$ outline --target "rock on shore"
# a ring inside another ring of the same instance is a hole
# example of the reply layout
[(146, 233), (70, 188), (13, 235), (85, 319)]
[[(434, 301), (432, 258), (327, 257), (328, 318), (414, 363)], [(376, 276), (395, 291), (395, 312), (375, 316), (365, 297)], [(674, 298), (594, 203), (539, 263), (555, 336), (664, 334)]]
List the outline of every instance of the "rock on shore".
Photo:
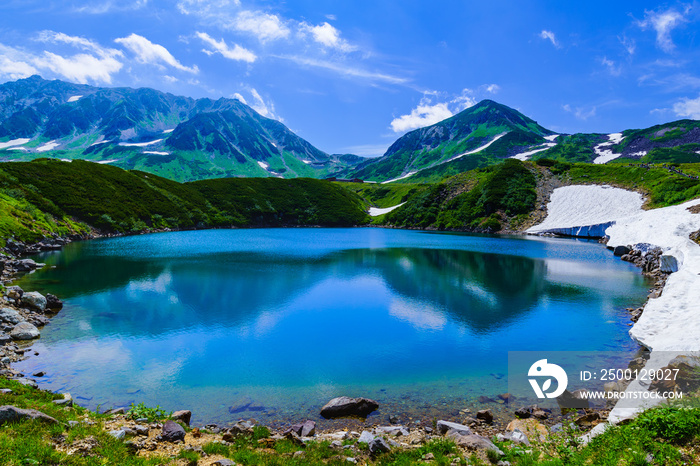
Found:
[(374, 411), (378, 409), (379, 405), (377, 402), (366, 398), (353, 398), (342, 396), (330, 400), (321, 410), (321, 416), (328, 419), (351, 416), (365, 417)]

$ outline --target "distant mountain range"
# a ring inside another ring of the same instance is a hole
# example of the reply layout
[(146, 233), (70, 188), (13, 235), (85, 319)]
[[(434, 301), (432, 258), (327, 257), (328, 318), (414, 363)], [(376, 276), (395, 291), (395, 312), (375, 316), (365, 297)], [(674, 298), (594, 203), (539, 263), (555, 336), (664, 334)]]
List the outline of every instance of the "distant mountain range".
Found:
[(322, 177), (365, 160), (353, 155), (330, 156), (299, 137), (278, 121), (266, 118), (236, 99), (195, 99), (176, 96), (151, 89), (103, 88), (47, 80), (34, 76), (29, 78), (0, 85), (0, 141), (1, 157), (5, 160), (29, 160), (39, 157), (82, 159), (111, 164), (128, 169), (140, 169), (181, 181), (238, 176), (257, 177), (272, 176), (288, 178), (301, 177)]
[(485, 100), (441, 122), (409, 132), (397, 140), (382, 157), (368, 160), (346, 170), (344, 176), (375, 180), (383, 182), (397, 180), (408, 182), (434, 181), (479, 167), (495, 164), (506, 158), (515, 158), (523, 161), (546, 158), (570, 162), (603, 163), (657, 162), (682, 163), (700, 162), (700, 121), (681, 120), (640, 130), (628, 130), (612, 134), (558, 134), (543, 127), (514, 109), (489, 100)]
[(221, 98), (217, 100), (180, 97), (151, 89), (103, 88), (47, 80), (35, 76), (0, 85), (0, 160), (30, 160), (41, 157), (86, 160), (150, 172), (179, 181), (227, 177), (324, 177), (355, 178), (380, 182), (399, 180), (407, 182), (432, 181), (511, 158), (526, 160), (546, 158), (563, 161), (597, 163), (661, 162), (678, 163), (700, 162), (700, 121), (681, 120), (640, 130), (628, 130), (612, 134), (556, 134), (516, 110), (490, 100), (485, 100), (439, 123), (409, 132), (394, 142), (382, 157), (367, 159), (350, 154), (331, 155), (319, 150), (278, 121), (266, 118), (238, 100)]

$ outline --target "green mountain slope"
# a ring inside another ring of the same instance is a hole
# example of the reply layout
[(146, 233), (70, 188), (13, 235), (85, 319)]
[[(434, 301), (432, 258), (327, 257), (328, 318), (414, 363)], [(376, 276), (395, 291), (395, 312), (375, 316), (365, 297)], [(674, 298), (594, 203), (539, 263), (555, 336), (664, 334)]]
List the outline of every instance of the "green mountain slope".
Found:
[(378, 181), (385, 181), (442, 165), (447, 165), (469, 158), (475, 153), (488, 153), (490, 157), (484, 164), (494, 163), (497, 159), (513, 156), (532, 146), (548, 143), (544, 136), (554, 134), (519, 112), (508, 107), (489, 100), (485, 100), (454, 116), (431, 126), (411, 131), (397, 140), (382, 157), (367, 161), (348, 171), (349, 176)]
[(271, 178), (227, 178), (181, 183), (140, 171), (126, 171), (116, 167), (83, 161), (63, 162), (49, 159), (0, 164), (0, 238), (14, 237), (24, 240), (36, 240), (51, 234), (83, 233), (94, 227), (104, 232), (133, 232), (167, 228), (255, 227), (298, 226), (302, 225), (347, 226), (364, 224), (369, 221), (363, 200), (355, 194), (329, 181), (303, 178), (290, 180)]
[(292, 132), (280, 122), (263, 117), (246, 105), (235, 99), (193, 99), (160, 92), (152, 89), (100, 88), (57, 81), (47, 81), (35, 76), (29, 78), (0, 85), (0, 160), (30, 160), (40, 157), (71, 159), (85, 159), (131, 169), (139, 169), (181, 181), (222, 177), (246, 176), (291, 178), (296, 177), (322, 177), (357, 163), (360, 158), (325, 154)]

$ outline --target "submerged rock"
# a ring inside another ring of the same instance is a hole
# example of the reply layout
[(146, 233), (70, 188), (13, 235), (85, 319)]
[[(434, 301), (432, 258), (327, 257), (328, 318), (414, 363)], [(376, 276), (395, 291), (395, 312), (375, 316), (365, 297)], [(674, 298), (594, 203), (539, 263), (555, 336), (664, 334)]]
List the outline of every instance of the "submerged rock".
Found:
[(493, 415), (491, 411), (487, 409), (488, 410), (481, 410), (477, 412), (476, 417), (477, 419), (485, 421), (485, 422), (490, 424), (493, 420)]
[(354, 416), (365, 417), (380, 407), (377, 402), (366, 398), (352, 398), (343, 396), (332, 399), (321, 409), (321, 416), (327, 419), (350, 416)]

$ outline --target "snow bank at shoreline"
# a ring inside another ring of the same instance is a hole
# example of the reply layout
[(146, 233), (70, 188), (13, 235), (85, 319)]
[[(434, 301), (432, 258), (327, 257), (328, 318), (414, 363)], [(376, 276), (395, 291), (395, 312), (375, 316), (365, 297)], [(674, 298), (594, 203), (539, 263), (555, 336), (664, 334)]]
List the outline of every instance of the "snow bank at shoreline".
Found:
[[(570, 186), (554, 190), (548, 209), (548, 215), (544, 222), (529, 229), (527, 233), (537, 233), (565, 227), (584, 226), (605, 221), (615, 222), (604, 231), (609, 236), (608, 247), (631, 246), (641, 243), (646, 243), (662, 248), (664, 254), (674, 256), (678, 263), (678, 271), (669, 275), (661, 297), (649, 299), (639, 320), (630, 331), (630, 337), (652, 351), (645, 368), (658, 369), (665, 366), (677, 355), (700, 351), (700, 247), (688, 238), (691, 233), (700, 230), (700, 214), (692, 214), (687, 208), (700, 204), (700, 198), (679, 205), (645, 211), (641, 210), (641, 195), (622, 189), (597, 186)], [(620, 400), (609, 414), (608, 421), (613, 424), (632, 417), (643, 410), (662, 402), (658, 399), (644, 402)], [(649, 382), (633, 380), (625, 391), (629, 393), (647, 391)], [(606, 424), (600, 424), (583, 439), (589, 439), (605, 430)]]
[(608, 186), (582, 185), (575, 185), (558, 188), (553, 191), (550, 202), (547, 207), (547, 217), (543, 222), (528, 229), (526, 233), (541, 233), (551, 230), (596, 225), (613, 221), (642, 212), (641, 207), (644, 201), (642, 196), (638, 193)]
[(700, 200), (696, 199), (680, 205), (646, 211), (636, 215), (619, 220), (605, 232), (611, 237), (607, 245), (612, 246), (646, 243), (661, 247), (666, 255), (672, 255), (678, 260), (679, 270), (668, 277), (661, 297), (649, 300), (640, 319), (630, 331), (631, 337), (653, 351), (700, 351), (700, 247), (688, 238), (692, 232), (700, 230), (700, 214), (694, 214), (688, 211), (689, 207), (700, 204)]

